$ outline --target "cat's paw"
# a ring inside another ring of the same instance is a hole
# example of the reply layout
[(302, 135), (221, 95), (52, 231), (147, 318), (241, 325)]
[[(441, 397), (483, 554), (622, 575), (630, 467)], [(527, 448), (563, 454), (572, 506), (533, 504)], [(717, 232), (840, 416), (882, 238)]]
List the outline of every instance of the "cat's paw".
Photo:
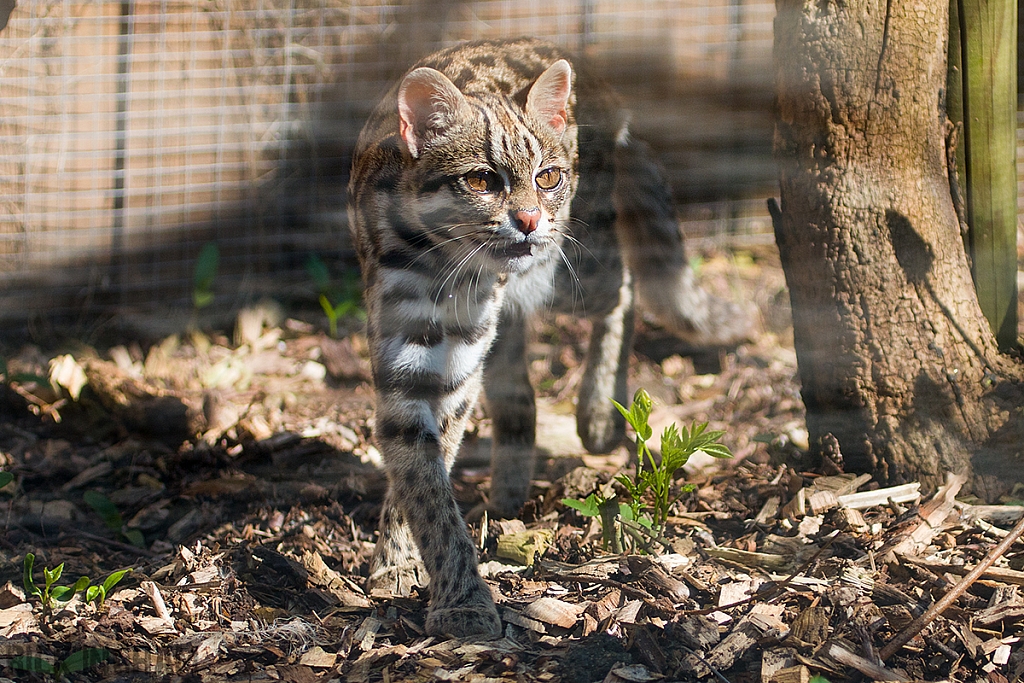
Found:
[(500, 637), (502, 633), (502, 624), (495, 607), (488, 596), (487, 601), (451, 606), (441, 606), (429, 610), (426, 621), (426, 630), (429, 635), (462, 638), (470, 636)]
[(414, 587), (420, 587), (429, 585), (429, 578), (424, 566), (420, 561), (396, 566), (394, 565), (383, 566), (372, 571), (365, 584), (365, 592), (387, 593), (394, 596), (405, 597), (410, 595)]

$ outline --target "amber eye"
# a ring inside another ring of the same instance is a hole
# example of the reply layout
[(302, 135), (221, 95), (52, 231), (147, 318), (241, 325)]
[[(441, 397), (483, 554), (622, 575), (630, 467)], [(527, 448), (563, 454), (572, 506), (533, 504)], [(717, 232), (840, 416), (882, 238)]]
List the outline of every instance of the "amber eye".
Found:
[(554, 168), (549, 168), (540, 172), (536, 177), (535, 182), (540, 189), (546, 191), (551, 191), (559, 187), (562, 181), (562, 173), (560, 169)]
[(500, 176), (492, 171), (482, 170), (468, 173), (464, 176), (465, 181), (469, 188), (475, 192), (483, 194), (491, 193), (495, 193), (501, 190), (502, 184)]

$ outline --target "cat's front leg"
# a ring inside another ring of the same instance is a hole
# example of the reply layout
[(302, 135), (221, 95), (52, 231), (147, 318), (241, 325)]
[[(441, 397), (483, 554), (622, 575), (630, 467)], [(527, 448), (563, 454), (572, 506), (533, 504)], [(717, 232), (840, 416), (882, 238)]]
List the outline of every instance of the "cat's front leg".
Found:
[[(424, 400), (389, 400), (378, 395), (377, 432), (389, 478), (389, 500), (402, 513), (400, 521), (407, 525), (430, 578), (430, 600), (426, 623), (427, 632), (432, 635), (464, 636), (473, 635), (500, 636), (501, 624), (489, 588), (478, 573), (476, 551), (454, 497), (445, 456), (442, 431), (429, 402)], [(380, 536), (383, 543), (402, 539), (402, 530), (384, 527)], [(411, 548), (394, 554), (406, 559), (412, 555)]]

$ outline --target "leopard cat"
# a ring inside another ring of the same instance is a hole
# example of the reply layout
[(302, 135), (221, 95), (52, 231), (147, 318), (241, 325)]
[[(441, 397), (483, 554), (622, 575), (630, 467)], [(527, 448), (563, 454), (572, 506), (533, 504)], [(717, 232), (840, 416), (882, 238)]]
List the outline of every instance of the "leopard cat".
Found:
[(389, 482), (368, 584), (406, 593), (412, 582), (430, 582), (426, 632), (437, 635), (501, 634), (501, 623), (489, 589), (479, 575), (474, 544), (454, 498), (449, 476), (470, 414), (482, 390), (493, 426), (492, 479), (488, 507), (495, 514), (512, 517), (528, 496), (534, 450), (536, 407), (527, 371), (525, 319), (536, 310), (575, 311), (593, 322), (578, 403), (578, 433), (590, 452), (606, 452), (624, 439), (624, 424), (609, 399), (627, 403), (626, 375), (634, 327), (634, 290), (651, 314), (681, 336), (706, 345), (730, 345), (746, 335), (748, 320), (736, 306), (715, 299), (697, 285), (685, 255), (668, 188), (648, 147), (629, 135), (625, 112), (596, 77), (574, 69), (563, 51), (535, 39), (471, 42), (443, 50), (420, 61), (391, 89), (369, 119), (357, 141), (349, 190), (349, 219), (363, 275), (368, 337), (376, 396), (375, 433)]

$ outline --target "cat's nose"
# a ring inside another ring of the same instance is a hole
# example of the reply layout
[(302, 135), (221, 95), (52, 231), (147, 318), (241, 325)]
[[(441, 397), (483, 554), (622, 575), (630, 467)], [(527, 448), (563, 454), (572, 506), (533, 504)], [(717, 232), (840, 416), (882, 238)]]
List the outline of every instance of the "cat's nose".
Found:
[(533, 208), (515, 211), (513, 217), (517, 224), (517, 228), (526, 235), (528, 235), (536, 230), (540, 221), (541, 213), (540, 208)]

